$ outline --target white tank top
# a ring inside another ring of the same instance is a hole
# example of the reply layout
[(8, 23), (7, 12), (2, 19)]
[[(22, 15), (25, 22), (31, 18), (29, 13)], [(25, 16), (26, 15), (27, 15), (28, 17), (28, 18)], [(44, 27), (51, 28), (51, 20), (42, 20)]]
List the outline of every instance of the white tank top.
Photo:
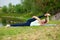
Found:
[(40, 26), (40, 24), (38, 20), (34, 20), (36, 21), (31, 22), (30, 26)]

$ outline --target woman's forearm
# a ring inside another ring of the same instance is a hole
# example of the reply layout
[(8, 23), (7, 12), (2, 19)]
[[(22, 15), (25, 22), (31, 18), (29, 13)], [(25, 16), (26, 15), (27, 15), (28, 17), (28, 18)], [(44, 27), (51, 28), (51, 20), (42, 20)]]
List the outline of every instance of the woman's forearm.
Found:
[(39, 21), (42, 21), (36, 16), (34, 16), (32, 17)]
[(49, 16), (47, 16), (47, 24), (49, 21)]

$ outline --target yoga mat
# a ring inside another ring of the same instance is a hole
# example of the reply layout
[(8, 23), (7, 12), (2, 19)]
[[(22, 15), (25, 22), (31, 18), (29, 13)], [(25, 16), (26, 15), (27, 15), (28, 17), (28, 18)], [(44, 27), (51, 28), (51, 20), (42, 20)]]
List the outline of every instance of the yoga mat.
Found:
[(58, 24), (44, 24), (44, 26), (56, 26)]

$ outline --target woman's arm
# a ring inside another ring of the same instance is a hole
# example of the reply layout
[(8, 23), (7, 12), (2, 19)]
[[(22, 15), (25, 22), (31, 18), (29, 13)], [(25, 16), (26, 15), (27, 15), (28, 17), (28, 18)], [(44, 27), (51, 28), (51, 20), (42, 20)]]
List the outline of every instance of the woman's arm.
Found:
[(47, 20), (47, 24), (49, 22), (49, 18), (50, 14), (48, 13), (47, 13), (44, 15), (48, 18), (46, 18)]
[(41, 22), (40, 18), (39, 18), (36, 16), (31, 17), (34, 18), (40, 22)]

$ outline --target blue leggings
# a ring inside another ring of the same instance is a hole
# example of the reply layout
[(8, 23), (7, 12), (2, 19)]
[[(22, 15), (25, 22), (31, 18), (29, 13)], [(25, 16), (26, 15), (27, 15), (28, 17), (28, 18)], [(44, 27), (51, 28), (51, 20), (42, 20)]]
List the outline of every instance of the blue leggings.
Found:
[[(31, 18), (26, 21), (28, 22), (22, 23), (12, 24), (9, 26), (30, 26), (30, 23), (36, 20), (35, 18)], [(40, 16), (37, 17), (39, 18), (44, 17), (44, 15)]]
[(22, 23), (12, 24), (9, 26), (30, 26), (30, 23), (32, 22), (26, 21), (28, 22)]
[(30, 19), (26, 21), (28, 22), (22, 23), (12, 24), (9, 26), (29, 26), (31, 25), (29, 24), (35, 20), (37, 19), (32, 18), (34, 19)]

